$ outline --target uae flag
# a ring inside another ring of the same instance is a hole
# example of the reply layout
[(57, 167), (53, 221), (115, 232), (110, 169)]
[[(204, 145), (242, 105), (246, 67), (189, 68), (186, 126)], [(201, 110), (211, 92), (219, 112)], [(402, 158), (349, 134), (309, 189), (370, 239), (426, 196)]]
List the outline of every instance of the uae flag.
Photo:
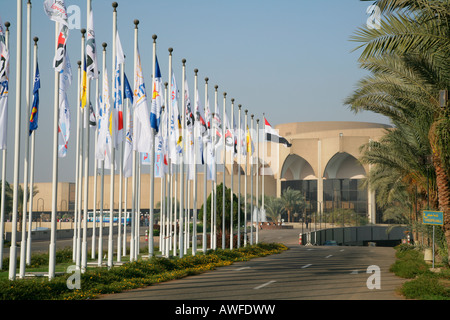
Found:
[(285, 138), (279, 135), (277, 131), (273, 129), (269, 123), (266, 118), (264, 118), (265, 122), (265, 136), (266, 140), (271, 142), (283, 144), (286, 147), (290, 147), (293, 145), (292, 144), (288, 142)]

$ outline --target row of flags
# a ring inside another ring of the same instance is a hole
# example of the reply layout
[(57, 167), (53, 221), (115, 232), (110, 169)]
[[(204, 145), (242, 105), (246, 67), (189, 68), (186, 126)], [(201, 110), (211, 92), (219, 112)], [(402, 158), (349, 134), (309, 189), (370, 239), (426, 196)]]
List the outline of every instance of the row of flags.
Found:
[[(125, 177), (131, 177), (131, 151), (139, 151), (142, 155), (141, 160), (143, 164), (150, 164), (152, 145), (152, 129), (155, 134), (155, 169), (156, 177), (161, 177), (167, 170), (169, 158), (173, 163), (179, 163), (182, 147), (181, 117), (178, 110), (179, 92), (173, 71), (169, 96), (172, 108), (171, 113), (167, 108), (162, 112), (164, 102), (163, 81), (157, 57), (155, 63), (155, 78), (152, 84), (150, 103), (148, 99), (138, 46), (134, 78), (134, 91), (130, 86), (126, 74), (121, 80), (120, 65), (126, 62), (118, 31), (116, 37), (116, 60), (114, 73), (113, 104), (111, 109), (108, 73), (105, 68), (102, 81), (102, 93), (96, 103), (96, 111), (90, 103), (90, 126), (98, 125), (97, 148), (95, 154), (96, 160), (105, 160), (106, 168), (110, 162), (111, 148), (117, 148), (124, 140), (124, 157), (123, 168)], [(255, 148), (248, 128), (236, 128), (236, 122), (233, 118), (234, 127), (231, 128), (226, 112), (221, 119), (219, 112), (211, 113), (208, 98), (204, 109), (201, 104), (197, 88), (195, 105), (192, 109), (187, 79), (183, 79), (185, 87), (184, 97), (186, 104), (185, 112), (186, 118), (185, 135), (186, 143), (183, 162), (190, 164), (188, 171), (188, 178), (193, 180), (194, 138), (196, 131), (199, 144), (197, 163), (206, 163), (212, 172), (216, 151), (223, 146), (236, 157), (240, 146), (243, 154), (253, 154)], [(60, 73), (59, 98), (60, 115), (59, 122), (59, 157), (66, 157), (70, 135), (70, 113), (67, 92), (72, 83), (72, 70), (66, 47), (69, 32), (64, 1), (44, 0), (44, 10), (50, 19), (61, 24), (58, 39), (58, 49), (55, 55), (53, 68)], [(3, 26), (0, 22), (0, 149), (6, 148), (9, 55), (5, 42)], [(88, 21), (86, 48), (81, 87), (80, 108), (86, 107), (86, 79), (97, 79), (99, 74), (95, 36), (93, 11), (91, 9)], [(36, 65), (32, 107), (29, 126), (30, 133), (38, 128), (38, 115), (40, 78), (38, 65)], [(291, 147), (290, 143), (278, 134), (264, 117), (265, 140)], [(124, 99), (128, 99), (132, 106), (126, 110), (128, 122), (124, 123)], [(222, 138), (222, 126), (225, 126), (225, 136)]]

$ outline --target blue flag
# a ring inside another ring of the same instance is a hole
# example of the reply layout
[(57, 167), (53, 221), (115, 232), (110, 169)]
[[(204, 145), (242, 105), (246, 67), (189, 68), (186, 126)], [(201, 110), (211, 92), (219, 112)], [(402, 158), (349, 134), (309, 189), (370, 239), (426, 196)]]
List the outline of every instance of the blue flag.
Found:
[(125, 73), (124, 76), (124, 94), (125, 98), (131, 99), (130, 100), (132, 104), (133, 102), (133, 92), (128, 81), (128, 80)]
[(40, 81), (40, 77), (38, 65), (36, 65), (36, 70), (34, 82), (33, 95), (33, 100), (31, 113), (30, 117), (29, 132), (30, 136), (32, 132), (38, 128), (38, 115), (39, 97)]

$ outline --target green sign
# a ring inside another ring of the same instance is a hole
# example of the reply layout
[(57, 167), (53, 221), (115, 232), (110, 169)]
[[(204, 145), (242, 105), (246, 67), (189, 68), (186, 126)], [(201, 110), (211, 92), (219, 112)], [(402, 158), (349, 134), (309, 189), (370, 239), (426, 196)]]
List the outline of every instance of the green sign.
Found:
[(443, 212), (437, 211), (423, 211), (423, 222), (424, 224), (437, 225), (443, 225)]

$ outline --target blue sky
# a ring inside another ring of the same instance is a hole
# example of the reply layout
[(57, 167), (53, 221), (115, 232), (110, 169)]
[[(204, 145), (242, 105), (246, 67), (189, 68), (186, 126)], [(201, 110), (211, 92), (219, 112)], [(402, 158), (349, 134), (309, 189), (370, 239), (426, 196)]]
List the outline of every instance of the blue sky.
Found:
[[(163, 81), (167, 81), (168, 65), (168, 47), (174, 48), (173, 59), (175, 75), (181, 89), (181, 59), (187, 59), (187, 75), (192, 98), (194, 85), (194, 68), (199, 69), (199, 95), (204, 98), (204, 78), (208, 76), (210, 101), (214, 101), (214, 85), (219, 85), (219, 98), (226, 91), (228, 99), (233, 98), (257, 118), (262, 119), (263, 112), (272, 125), (290, 122), (315, 121), (363, 121), (389, 124), (385, 117), (368, 112), (355, 115), (343, 104), (343, 100), (352, 93), (358, 80), (367, 73), (359, 68), (357, 61), (360, 51), (351, 52), (357, 44), (349, 40), (352, 34), (367, 22), (366, 8), (372, 3), (353, 0), (227, 0), (173, 0), (167, 1), (123, 0), (118, 2), (118, 28), (124, 52), (127, 57), (133, 57), (134, 19), (139, 19), (139, 45), (147, 89), (151, 84), (152, 35), (157, 34), (157, 50)], [(41, 78), (39, 127), (36, 139), (36, 182), (51, 182), (51, 171), (53, 104), (53, 74), (52, 63), (54, 52), (54, 22), (49, 20), (42, 7), (43, 0), (33, 0), (32, 5), (32, 37), (39, 36), (39, 51), (38, 56)], [(7, 181), (13, 182), (13, 172), (16, 60), (16, 1), (0, 0), (0, 16), (3, 22), (11, 21), (10, 44), (10, 83)], [(59, 181), (74, 181), (76, 109), (76, 62), (80, 59), (81, 31), (73, 28), (69, 33), (68, 48), (69, 56), (74, 68), (74, 81), (69, 94), (72, 117), (72, 131), (67, 158), (59, 160)], [(101, 52), (101, 42), (107, 42), (110, 50), (112, 43), (112, 0), (92, 0), (95, 22), (97, 50)], [(86, 28), (86, 0), (66, 0), (66, 6), (77, 5), (81, 8), (81, 27)], [(26, 28), (26, 1), (23, 1), (23, 72), (25, 72)], [(126, 72), (132, 86), (133, 72), (132, 58), (126, 61)], [(25, 116), (25, 97), (22, 101), (22, 141), (26, 131)], [(107, 55), (107, 68), (110, 75), (112, 62), (109, 49)], [(24, 154), (22, 142), (21, 162)], [(222, 111), (222, 97), (219, 104)], [(97, 57), (101, 64), (101, 54)]]

